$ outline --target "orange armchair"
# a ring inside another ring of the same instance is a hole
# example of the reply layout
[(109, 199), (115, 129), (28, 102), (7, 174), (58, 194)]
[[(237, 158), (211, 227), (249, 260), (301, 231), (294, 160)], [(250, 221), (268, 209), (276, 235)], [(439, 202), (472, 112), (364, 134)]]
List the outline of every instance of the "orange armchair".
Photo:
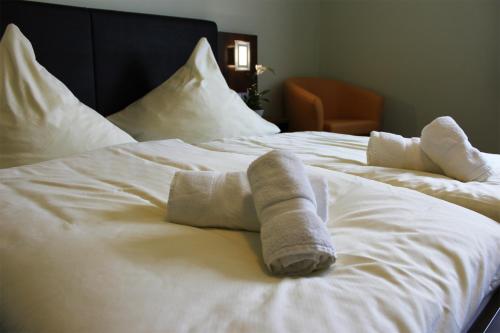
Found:
[(284, 92), (285, 106), (289, 120), (289, 131), (327, 131), (339, 133), (359, 135), (368, 134), (374, 130), (380, 130), (383, 105), (383, 98), (371, 91), (332, 79), (310, 78), (290, 78), (285, 81)]

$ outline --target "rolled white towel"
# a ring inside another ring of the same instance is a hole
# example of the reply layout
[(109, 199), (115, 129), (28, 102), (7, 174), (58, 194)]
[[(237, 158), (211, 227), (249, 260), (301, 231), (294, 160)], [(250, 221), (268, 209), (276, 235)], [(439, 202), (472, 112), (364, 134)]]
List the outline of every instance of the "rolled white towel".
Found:
[(420, 138), (407, 138), (391, 133), (371, 131), (367, 152), (367, 161), (369, 165), (403, 169), (415, 170), (443, 174), (442, 169), (430, 159), (421, 148)]
[(444, 172), (448, 176), (464, 182), (475, 181), (486, 181), (494, 172), (479, 150), (473, 147), (470, 143), (465, 133), (455, 121), (449, 116), (437, 118), (422, 129), (421, 138), (421, 145), (422, 149)]
[[(260, 225), (255, 208), (246, 172), (234, 172), (224, 173), (209, 171), (177, 171), (174, 176), (171, 186), (167, 208), (168, 220), (172, 222), (197, 227), (217, 227), (240, 230), (259, 231)], [(309, 178), (317, 203), (317, 212), (323, 221), (328, 221), (328, 186), (325, 177), (310, 173)]]
[(248, 177), (256, 210), (261, 224), (261, 240), (264, 262), (272, 273), (282, 275), (304, 275), (316, 270), (327, 268), (335, 262), (335, 251), (326, 225), (316, 213), (317, 203), (303, 164), (296, 156), (288, 152), (274, 150), (253, 161), (247, 172)]

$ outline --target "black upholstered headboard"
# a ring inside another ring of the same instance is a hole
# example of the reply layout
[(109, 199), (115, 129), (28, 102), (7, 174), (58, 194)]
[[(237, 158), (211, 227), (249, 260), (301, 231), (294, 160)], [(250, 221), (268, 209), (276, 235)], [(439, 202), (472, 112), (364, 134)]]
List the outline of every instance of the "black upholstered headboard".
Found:
[(192, 19), (111, 11), (15, 0), (0, 0), (0, 36), (8, 23), (15, 23), (32, 43), (39, 62), (66, 85), (81, 101), (104, 115), (109, 115), (122, 109), (163, 82), (185, 63), (198, 40), (203, 36), (208, 39), (215, 53), (217, 49), (217, 27), (214, 22)]

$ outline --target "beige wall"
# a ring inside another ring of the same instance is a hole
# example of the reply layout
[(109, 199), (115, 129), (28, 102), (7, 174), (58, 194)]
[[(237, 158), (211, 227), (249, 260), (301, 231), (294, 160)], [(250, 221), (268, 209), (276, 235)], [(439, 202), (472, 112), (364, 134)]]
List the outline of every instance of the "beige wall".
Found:
[(498, 47), (500, 36), (497, 24), (499, 15), (499, 0), (325, 0), (321, 2), (320, 15), (321, 28), (320, 57), (320, 75), (338, 78), (376, 90), (386, 97), (384, 130), (411, 136), (419, 135), (421, 128), (435, 117), (442, 115), (452, 115), (468, 134), (473, 144), (485, 151), (500, 152), (499, 123), (499, 102), (500, 84)]
[(268, 74), (261, 76), (260, 81), (262, 89), (271, 88), (271, 104), (266, 108), (268, 112), (266, 117), (279, 118), (282, 112), (281, 83), (287, 77), (295, 75), (317, 74), (318, 58), (318, 32), (319, 0), (38, 0), (45, 2), (88, 7), (196, 18), (206, 19), (214, 21), (218, 24), (219, 31), (235, 32), (257, 34), (259, 39), (258, 60), (262, 63), (275, 69), (276, 75)]

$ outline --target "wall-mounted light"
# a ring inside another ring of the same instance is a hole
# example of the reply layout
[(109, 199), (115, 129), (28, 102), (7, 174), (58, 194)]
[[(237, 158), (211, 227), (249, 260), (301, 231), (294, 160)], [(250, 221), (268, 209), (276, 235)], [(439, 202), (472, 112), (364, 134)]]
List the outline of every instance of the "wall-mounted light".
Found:
[(230, 67), (234, 67), (235, 71), (249, 71), (251, 62), (250, 55), (250, 42), (239, 40), (234, 40), (234, 47), (230, 47), (230, 51), (233, 51), (229, 58), (229, 63)]
[[(228, 33), (218, 31), (218, 49), (219, 65), (222, 73), (231, 88), (232, 89), (238, 92), (246, 92), (249, 87), (256, 81), (256, 75), (251, 75), (255, 73), (255, 68), (258, 58), (258, 39), (256, 35), (243, 34), (239, 33)], [(237, 71), (235, 57), (236, 50), (238, 50), (237, 58), (246, 56), (246, 66), (241, 66), (245, 63), (245, 59), (238, 59), (238, 69)], [(245, 46), (243, 46), (245, 52), (236, 45), (241, 45), (241, 40)]]
[(250, 69), (250, 42), (238, 40), (235, 40), (235, 70), (238, 71), (249, 71)]

